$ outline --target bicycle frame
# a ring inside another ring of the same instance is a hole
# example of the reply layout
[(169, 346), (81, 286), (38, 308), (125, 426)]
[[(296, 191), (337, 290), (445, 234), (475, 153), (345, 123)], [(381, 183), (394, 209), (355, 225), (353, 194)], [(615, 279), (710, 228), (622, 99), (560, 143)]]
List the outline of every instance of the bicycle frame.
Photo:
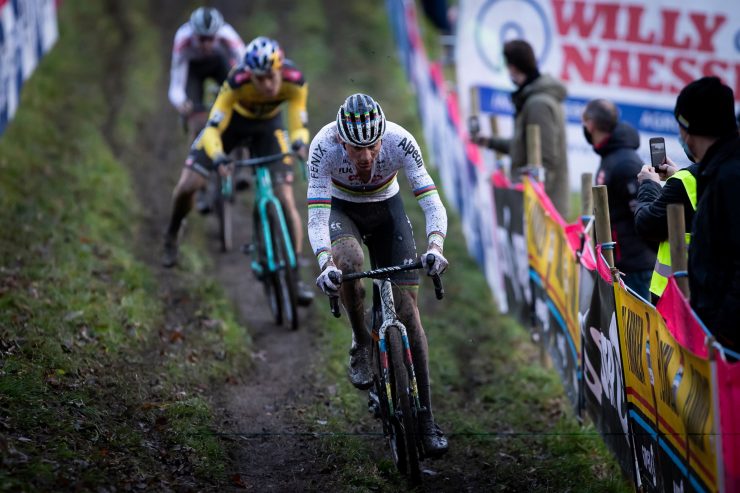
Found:
[[(257, 227), (261, 227), (265, 245), (266, 265), (269, 272), (274, 272), (287, 267), (294, 269), (297, 265), (297, 261), (282, 205), (274, 193), (268, 165), (292, 154), (288, 153), (243, 160), (235, 163), (235, 167), (254, 167), (256, 175), (256, 185), (254, 203), (254, 209), (259, 215), (260, 223)], [(270, 230), (267, 214), (268, 204), (274, 205), (278, 218), (288, 260), (288, 266), (278, 265), (275, 259), (273, 248), (272, 234)], [(263, 274), (261, 265), (257, 260), (253, 260), (250, 267), (259, 275)]]
[(397, 318), (392, 291), (391, 279), (377, 280), (372, 281), (379, 292), (382, 322), (378, 330), (378, 344), (380, 360), (380, 368), (386, 392), (386, 397), (391, 414), (394, 414), (389, 373), (388, 344), (386, 336), (388, 329), (394, 327), (399, 330), (403, 344), (404, 362), (408, 372), (411, 395), (414, 403), (413, 410), (415, 414), (422, 410), (412, 356), (406, 326)]
[(274, 272), (287, 266), (278, 266), (275, 261), (272, 238), (267, 217), (267, 207), (270, 203), (274, 205), (277, 213), (289, 263), (289, 268), (296, 268), (296, 257), (282, 207), (278, 199), (274, 194), (269, 170), (264, 166), (258, 166), (256, 169), (256, 182), (255, 205), (260, 216), (260, 223), (263, 232), (266, 252), (268, 271)]

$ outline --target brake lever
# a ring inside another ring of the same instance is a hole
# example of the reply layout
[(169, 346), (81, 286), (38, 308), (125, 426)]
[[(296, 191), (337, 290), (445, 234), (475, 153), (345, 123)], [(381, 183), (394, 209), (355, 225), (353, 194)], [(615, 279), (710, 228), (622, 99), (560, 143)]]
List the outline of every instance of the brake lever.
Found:
[[(341, 314), (339, 306), (339, 296), (329, 296), (330, 307), (331, 311), (335, 318), (340, 318)], [(329, 272), (328, 276), (332, 283), (336, 285), (340, 285), (342, 280), (340, 275), (333, 271)]]
[[(435, 295), (438, 300), (443, 299), (444, 295), (444, 289), (442, 283), (441, 278), (439, 274), (431, 275), (435, 290)], [(426, 263), (428, 267), (433, 267), (435, 260), (435, 256), (432, 254), (428, 254), (426, 258)]]

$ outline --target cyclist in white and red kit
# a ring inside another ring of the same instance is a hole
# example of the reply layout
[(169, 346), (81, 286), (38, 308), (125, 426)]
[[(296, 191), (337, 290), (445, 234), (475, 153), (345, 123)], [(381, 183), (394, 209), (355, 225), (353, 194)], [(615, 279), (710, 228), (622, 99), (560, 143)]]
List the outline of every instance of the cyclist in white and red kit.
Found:
[(225, 22), (219, 11), (214, 8), (201, 7), (192, 12), (190, 19), (177, 30), (173, 44), (169, 91), (168, 96), (171, 103), (186, 120), (199, 113), (203, 116), (199, 126), (193, 122), (191, 130), (197, 133), (204, 124), (207, 117), (208, 108), (204, 106), (204, 84), (206, 79), (211, 78), (220, 86), (227, 77), (231, 68), (241, 60), (245, 50), (244, 42), (231, 25)]

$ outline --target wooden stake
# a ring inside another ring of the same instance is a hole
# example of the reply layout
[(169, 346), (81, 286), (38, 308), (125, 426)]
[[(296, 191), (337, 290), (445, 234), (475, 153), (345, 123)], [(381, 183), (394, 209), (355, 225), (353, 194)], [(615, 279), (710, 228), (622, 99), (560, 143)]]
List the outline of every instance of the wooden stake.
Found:
[[(610, 217), (608, 206), (608, 197), (607, 188), (604, 184), (592, 187), (593, 193), (596, 231), (596, 239), (601, 244), (611, 244), (612, 240), (611, 232)], [(614, 273), (614, 256), (612, 248), (602, 249), (603, 255), (607, 263)]]
[(479, 88), (475, 86), (471, 86), (469, 94), (470, 99), (469, 104), (470, 111), (469, 114), (471, 116), (478, 116), (479, 112)]
[[(673, 273), (680, 272), (687, 272), (688, 264), (685, 236), (685, 231), (684, 208), (682, 204), (672, 203), (667, 206), (668, 231), (669, 237), (671, 261), (671, 265)], [(690, 295), (688, 279), (686, 276), (676, 277), (676, 283), (686, 298), (690, 300)]]
[(581, 173), (581, 214), (584, 216), (593, 216), (593, 195), (592, 191), (593, 181), (593, 173)]

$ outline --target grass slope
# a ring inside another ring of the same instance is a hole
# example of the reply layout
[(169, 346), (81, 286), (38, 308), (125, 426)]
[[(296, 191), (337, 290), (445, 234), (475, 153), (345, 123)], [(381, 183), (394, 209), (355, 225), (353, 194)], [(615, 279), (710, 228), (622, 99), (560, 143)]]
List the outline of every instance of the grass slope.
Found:
[(132, 239), (137, 236), (138, 208), (128, 172), (115, 157), (112, 146), (136, 146), (137, 124), (156, 104), (155, 81), (161, 69), (157, 56), (158, 34), (147, 22), (147, 2), (136, 0), (130, 2), (66, 0), (60, 10), (60, 39), (24, 87), (20, 109), (0, 140), (0, 315), (0, 491), (79, 489), (97, 489), (106, 485), (153, 490), (207, 483), (220, 474), (226, 456), (220, 442), (202, 431), (210, 428), (213, 415), (202, 388), (213, 378), (223, 379), (238, 361), (245, 361), (245, 330), (236, 324), (220, 290), (199, 271), (182, 281), (202, 303), (186, 327), (167, 327), (157, 283), (149, 269), (134, 257)]

